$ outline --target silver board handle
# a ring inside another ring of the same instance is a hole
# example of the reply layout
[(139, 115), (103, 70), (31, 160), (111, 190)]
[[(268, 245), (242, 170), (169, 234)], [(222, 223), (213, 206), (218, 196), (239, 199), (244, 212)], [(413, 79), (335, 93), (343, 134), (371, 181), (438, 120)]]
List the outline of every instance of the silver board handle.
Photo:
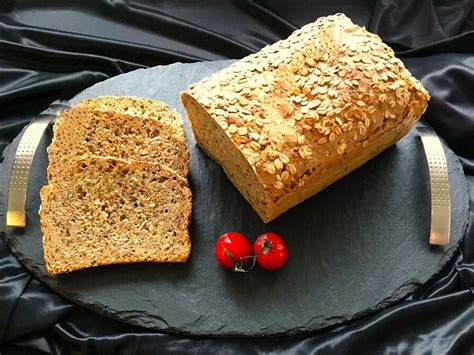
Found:
[(445, 245), (449, 243), (450, 237), (451, 204), (449, 179), (447, 162), (443, 148), (439, 137), (432, 128), (422, 127), (418, 128), (428, 164), (430, 181), (431, 201), (431, 219), (429, 243), (433, 245)]
[(6, 225), (14, 227), (26, 227), (26, 205), (28, 188), (31, 168), (35, 153), (44, 132), (49, 125), (56, 117), (56, 112), (62, 110), (69, 108), (69, 106), (62, 104), (53, 104), (50, 109), (54, 112), (41, 114), (29, 124), (19, 142), (15, 155), (9, 182), (7, 210), (6, 217)]

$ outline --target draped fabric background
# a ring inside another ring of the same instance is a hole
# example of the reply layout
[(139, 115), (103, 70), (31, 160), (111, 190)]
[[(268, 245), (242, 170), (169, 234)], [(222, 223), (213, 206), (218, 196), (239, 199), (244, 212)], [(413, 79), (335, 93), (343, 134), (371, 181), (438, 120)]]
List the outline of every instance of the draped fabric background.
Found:
[(61, 2), (52, 0), (1, 0), (0, 5), (0, 151), (36, 115), (57, 98), (67, 99), (94, 83), (134, 69), (178, 62), (240, 58), (290, 34), (293, 30), (323, 15), (344, 12), (359, 24), (378, 34), (395, 49), (407, 66), (432, 94), (432, 100), (424, 117), (461, 158), (470, 187), (471, 219), (468, 233), (458, 253), (442, 274), (421, 290), (399, 304), (345, 325), (319, 333), (296, 337), (250, 339), (225, 339), (191, 338), (157, 333), (109, 320), (72, 304), (35, 280), (19, 263), (0, 237), (0, 353), (5, 354), (24, 354), (49, 352), (63, 354), (90, 353), (243, 353), (250, 354), (259, 352), (365, 354), (399, 353), (474, 354), (474, 50), (474, 5), (472, 0), (394, 0), (222, 1), (69, 0)]

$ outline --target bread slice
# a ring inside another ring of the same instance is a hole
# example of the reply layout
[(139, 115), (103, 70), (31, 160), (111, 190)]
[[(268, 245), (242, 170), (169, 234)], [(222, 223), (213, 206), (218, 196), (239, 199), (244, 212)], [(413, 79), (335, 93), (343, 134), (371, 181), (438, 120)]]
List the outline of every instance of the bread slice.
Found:
[(308, 198), (361, 165), (403, 137), (426, 110), (429, 94), (420, 82), (414, 78), (390, 48), (376, 35), (353, 23), (343, 13), (319, 19), (294, 32), (291, 36), (245, 58), (189, 87), (181, 96), (197, 142), (209, 155), (221, 165), (226, 173), (264, 222), (269, 222), (290, 208)]
[(48, 149), (49, 160), (48, 175), (49, 181), (54, 183), (56, 178), (61, 178), (61, 171), (73, 158), (87, 154), (91, 154), (103, 156), (111, 156), (128, 160), (134, 160), (162, 164), (175, 171), (182, 176), (187, 176), (189, 169), (189, 150), (184, 136), (178, 136), (170, 126), (153, 118), (142, 118), (110, 111), (99, 111), (92, 107), (76, 106), (69, 110), (61, 112), (54, 128), (54, 139)]
[(48, 272), (52, 274), (58, 274), (100, 265), (140, 262), (183, 262), (188, 259), (191, 246), (188, 228), (192, 207), (192, 197), (187, 180), (161, 165), (142, 162), (133, 162), (107, 157), (88, 156), (74, 160), (56, 179), (56, 183), (43, 187), (40, 194), (42, 202), (40, 212), (45, 262)]
[(83, 100), (77, 105), (80, 106), (91, 107), (99, 111), (110, 111), (137, 117), (149, 118), (153, 118), (163, 123), (170, 125), (175, 129), (177, 134), (184, 137), (185, 135), (183, 121), (179, 113), (175, 110), (170, 109), (167, 105), (161, 102), (145, 98), (141, 98), (129, 96), (99, 96), (101, 97)]

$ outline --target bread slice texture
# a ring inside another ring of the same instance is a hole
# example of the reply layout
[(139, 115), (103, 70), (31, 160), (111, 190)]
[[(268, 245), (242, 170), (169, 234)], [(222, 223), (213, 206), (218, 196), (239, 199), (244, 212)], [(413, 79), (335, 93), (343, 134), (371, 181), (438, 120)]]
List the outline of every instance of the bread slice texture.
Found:
[(358, 167), (403, 137), (426, 109), (429, 95), (421, 83), (415, 79), (387, 45), (377, 36), (354, 24), (344, 15), (339, 14), (322, 18), (294, 32), (291, 36), (241, 60), (191, 86), (181, 97), (198, 144), (219, 164), (264, 222), (268, 222)]
[(167, 105), (161, 102), (149, 99), (129, 96), (100, 96), (96, 98), (86, 99), (78, 103), (78, 106), (90, 107), (100, 111), (109, 111), (144, 118), (152, 118), (171, 126), (176, 130), (176, 134), (183, 137), (185, 136), (184, 125), (181, 116), (176, 110), (172, 109)]
[(48, 171), (48, 180), (54, 183), (57, 178), (61, 178), (62, 172), (74, 157), (79, 157), (85, 154), (90, 154), (102, 156), (111, 156), (122, 159), (158, 163), (168, 167), (184, 177), (188, 175), (190, 158), (188, 147), (184, 136), (178, 136), (172, 127), (153, 118), (145, 118), (109, 111), (100, 111), (92, 107), (76, 106), (68, 110), (61, 112), (59, 117), (54, 126), (54, 138), (48, 149), (49, 162)]
[(40, 194), (42, 202), (40, 213), (45, 263), (49, 273), (58, 274), (101, 265), (141, 262), (185, 262), (190, 255), (191, 245), (188, 229), (192, 207), (192, 197), (187, 180), (162, 165), (142, 162), (132, 162), (108, 157), (86, 156), (79, 159), (75, 159), (54, 183), (43, 187)]

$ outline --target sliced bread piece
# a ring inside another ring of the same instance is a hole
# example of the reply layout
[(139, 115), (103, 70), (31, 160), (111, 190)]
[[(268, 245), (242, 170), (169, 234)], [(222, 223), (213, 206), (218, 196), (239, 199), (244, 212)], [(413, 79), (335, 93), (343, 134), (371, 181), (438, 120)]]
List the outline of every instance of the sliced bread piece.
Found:
[(153, 118), (163, 123), (165, 123), (175, 128), (178, 135), (185, 136), (183, 121), (180, 114), (175, 110), (170, 109), (167, 105), (161, 102), (145, 98), (141, 98), (129, 96), (101, 96), (97, 98), (88, 99), (81, 101), (78, 105), (83, 106), (92, 107), (96, 110), (117, 112), (138, 117)]
[(104, 156), (111, 156), (124, 159), (158, 163), (166, 166), (183, 176), (188, 175), (190, 155), (185, 137), (176, 135), (173, 128), (152, 118), (141, 118), (109, 111), (99, 111), (91, 107), (75, 106), (69, 110), (61, 112), (54, 128), (54, 139), (48, 149), (49, 160), (48, 175), (49, 182), (54, 182), (57, 177), (61, 178), (61, 172), (73, 157), (77, 157), (86, 154), (92, 154)]
[(42, 202), (40, 213), (45, 261), (48, 272), (52, 274), (58, 274), (100, 265), (141, 262), (185, 262), (190, 255), (191, 245), (188, 228), (192, 207), (192, 197), (187, 180), (161, 165), (142, 162), (133, 162), (107, 157), (88, 156), (74, 160), (62, 173), (56, 183), (43, 187), (40, 194)]

